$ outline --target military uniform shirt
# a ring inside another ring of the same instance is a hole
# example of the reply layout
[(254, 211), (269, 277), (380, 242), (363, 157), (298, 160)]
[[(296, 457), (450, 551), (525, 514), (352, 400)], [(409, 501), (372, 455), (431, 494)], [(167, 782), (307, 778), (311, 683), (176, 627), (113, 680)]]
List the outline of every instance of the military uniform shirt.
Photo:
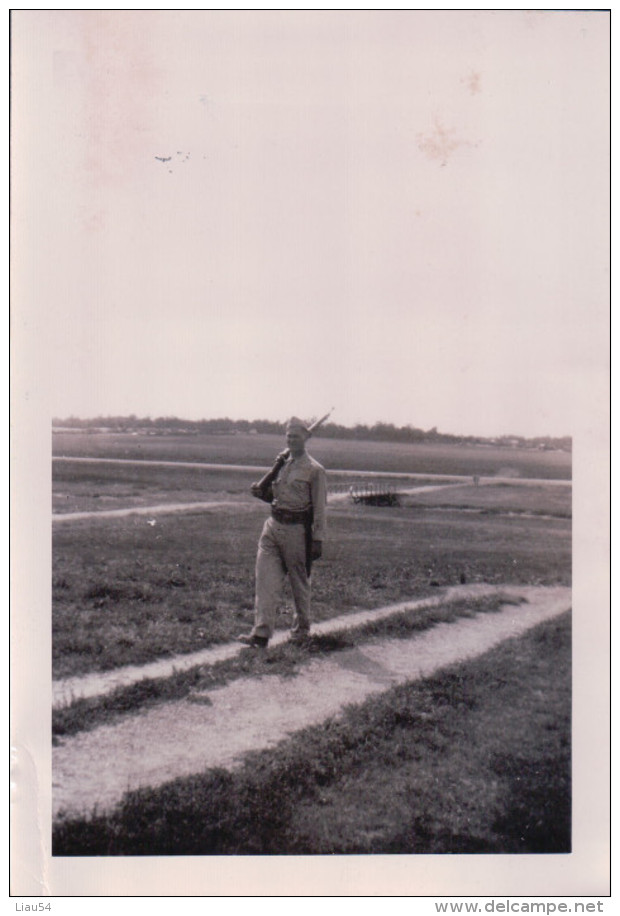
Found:
[(325, 533), (326, 481), (325, 468), (305, 452), (300, 458), (289, 457), (273, 484), (274, 508), (292, 511), (302, 511), (313, 510), (313, 521), (312, 534), (314, 540), (324, 540)]

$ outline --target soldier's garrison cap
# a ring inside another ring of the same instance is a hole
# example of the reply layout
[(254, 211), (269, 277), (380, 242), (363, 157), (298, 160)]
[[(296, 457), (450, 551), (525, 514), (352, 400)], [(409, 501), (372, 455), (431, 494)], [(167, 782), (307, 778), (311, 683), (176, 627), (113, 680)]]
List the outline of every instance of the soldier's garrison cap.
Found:
[(310, 434), (308, 428), (304, 421), (293, 415), (289, 420), (286, 427), (287, 431), (291, 431), (296, 430), (302, 431), (306, 435)]

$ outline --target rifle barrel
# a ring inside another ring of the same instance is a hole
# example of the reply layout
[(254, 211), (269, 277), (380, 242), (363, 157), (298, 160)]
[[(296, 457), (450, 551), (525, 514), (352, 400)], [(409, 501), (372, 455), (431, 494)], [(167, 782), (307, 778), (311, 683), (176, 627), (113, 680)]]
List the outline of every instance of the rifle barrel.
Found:
[(330, 411), (324, 416), (320, 419), (316, 421), (308, 428), (308, 432), (311, 434), (328, 419), (332, 412), (333, 412), (334, 408), (332, 407)]

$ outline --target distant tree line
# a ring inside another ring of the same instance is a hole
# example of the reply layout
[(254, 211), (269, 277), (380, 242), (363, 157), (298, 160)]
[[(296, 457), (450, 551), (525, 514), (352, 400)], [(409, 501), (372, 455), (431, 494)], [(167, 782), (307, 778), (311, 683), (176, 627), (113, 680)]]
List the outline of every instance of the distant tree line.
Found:
[[(102, 416), (86, 419), (71, 417), (65, 419), (53, 418), (53, 428), (76, 429), (95, 431), (103, 429), (119, 432), (142, 431), (158, 434), (233, 434), (238, 433), (285, 434), (286, 423), (267, 419), (245, 420), (233, 420), (229, 418), (187, 420), (176, 417), (140, 418), (132, 414), (128, 416)], [(572, 450), (572, 437), (541, 437), (529, 438), (511, 435), (487, 437), (456, 435), (438, 432), (436, 427), (426, 431), (411, 425), (398, 427), (390, 423), (378, 422), (373, 425), (359, 424), (349, 427), (333, 423), (325, 423), (317, 434), (324, 438), (403, 442), (407, 443), (422, 442), (488, 445), (492, 444), (517, 447)]]

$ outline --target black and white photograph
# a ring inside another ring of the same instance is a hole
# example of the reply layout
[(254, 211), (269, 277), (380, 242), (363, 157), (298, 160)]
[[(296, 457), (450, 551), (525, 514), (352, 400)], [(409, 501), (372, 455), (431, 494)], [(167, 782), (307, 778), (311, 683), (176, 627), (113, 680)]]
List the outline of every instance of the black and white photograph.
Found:
[(12, 855), (13, 896), (338, 896), (606, 898), (609, 892), (609, 650), (610, 10), (44, 10), (11, 14)]

